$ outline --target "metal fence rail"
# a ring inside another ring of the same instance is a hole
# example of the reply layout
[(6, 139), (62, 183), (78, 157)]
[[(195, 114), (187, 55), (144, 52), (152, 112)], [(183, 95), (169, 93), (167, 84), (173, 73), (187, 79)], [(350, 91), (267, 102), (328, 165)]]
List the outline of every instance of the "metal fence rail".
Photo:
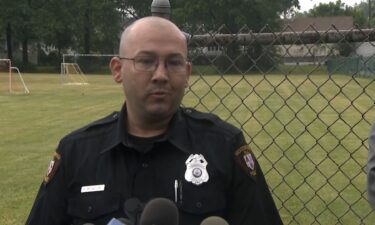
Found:
[(375, 224), (375, 217), (371, 210), (367, 201), (366, 182), (366, 164), (368, 149), (367, 141), (370, 125), (375, 118), (375, 64), (375, 48), (370, 41), (375, 41), (375, 30), (360, 30), (340, 31), (333, 27), (326, 31), (317, 31), (312, 27), (306, 28), (305, 32), (298, 33), (286, 28), (281, 32), (275, 33), (265, 27), (263, 33), (254, 34), (245, 26), (238, 34), (230, 34), (224, 25), (214, 32), (194, 31), (189, 42), (189, 53), (195, 69), (183, 104), (215, 113), (243, 130), (249, 144), (259, 159), (285, 224)]

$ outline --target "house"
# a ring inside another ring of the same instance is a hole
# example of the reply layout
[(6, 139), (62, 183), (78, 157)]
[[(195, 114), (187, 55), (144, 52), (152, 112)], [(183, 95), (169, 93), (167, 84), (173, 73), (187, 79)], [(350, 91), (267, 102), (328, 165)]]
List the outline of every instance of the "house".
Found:
[[(323, 64), (331, 57), (339, 55), (339, 46), (336, 44), (306, 44), (304, 45), (283, 45), (278, 47), (278, 52), (282, 59), (284, 64)], [(315, 17), (297, 18), (285, 20), (283, 22), (283, 32), (297, 32), (316, 31), (320, 32), (340, 30), (349, 30), (353, 28), (353, 17), (349, 16), (337, 16), (333, 17)]]

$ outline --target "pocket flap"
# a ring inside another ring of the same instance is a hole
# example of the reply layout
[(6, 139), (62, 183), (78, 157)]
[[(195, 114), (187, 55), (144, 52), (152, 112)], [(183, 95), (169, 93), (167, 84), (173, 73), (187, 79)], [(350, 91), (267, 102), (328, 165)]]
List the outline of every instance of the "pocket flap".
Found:
[(186, 190), (185, 190), (183, 198), (184, 198), (181, 205), (181, 210), (189, 213), (198, 214), (203, 214), (216, 212), (221, 211), (223, 211), (226, 205), (226, 203), (225, 194), (221, 192), (213, 192), (198, 190), (200, 191)]
[(118, 210), (120, 206), (120, 198), (115, 196), (95, 195), (88, 195), (84, 196), (81, 196), (74, 198), (68, 200), (68, 214), (78, 218), (87, 219), (94, 219), (98, 217)]

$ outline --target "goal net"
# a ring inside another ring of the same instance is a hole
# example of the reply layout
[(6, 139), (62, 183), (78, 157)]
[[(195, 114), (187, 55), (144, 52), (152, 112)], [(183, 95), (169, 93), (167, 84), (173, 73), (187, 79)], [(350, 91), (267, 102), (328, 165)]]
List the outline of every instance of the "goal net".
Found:
[(64, 54), (63, 57), (63, 62), (61, 63), (74, 63), (78, 65), (81, 70), (88, 78), (92, 75), (110, 75), (111, 73), (110, 69), (109, 68), (109, 64), (112, 57), (116, 56), (117, 55), (109, 54)]
[(63, 84), (72, 85), (87, 85), (88, 83), (88, 81), (86, 76), (82, 71), (80, 67), (77, 63), (62, 63), (61, 66), (61, 70), (62, 80)]
[(30, 92), (23, 79), (22, 75), (17, 67), (13, 67), (10, 59), (0, 59), (0, 93), (19, 94), (26, 94), (30, 93)]

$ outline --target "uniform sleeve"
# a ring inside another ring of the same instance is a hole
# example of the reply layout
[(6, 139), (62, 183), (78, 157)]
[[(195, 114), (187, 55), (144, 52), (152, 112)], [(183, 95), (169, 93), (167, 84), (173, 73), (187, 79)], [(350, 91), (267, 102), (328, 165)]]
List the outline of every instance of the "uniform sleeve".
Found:
[(372, 126), (372, 128), (370, 132), (368, 141), (369, 145), (368, 161), (367, 168), (368, 171), (367, 176), (367, 183), (368, 199), (371, 206), (374, 211), (375, 209), (375, 120)]
[(276, 225), (283, 224), (278, 211), (272, 197), (260, 166), (250, 149), (246, 144), (242, 133), (237, 139), (235, 145), (239, 146), (234, 154), (234, 158), (231, 193), (229, 199), (229, 208), (228, 206), (229, 213), (228, 218), (229, 224), (242, 225)]
[(25, 225), (40, 225), (45, 224), (52, 225), (69, 224), (67, 220), (66, 209), (66, 193), (65, 189), (66, 185), (64, 181), (64, 167), (62, 162), (64, 159), (57, 150), (53, 159), (50, 163), (46, 176), (40, 187), (34, 203), (28, 218)]

